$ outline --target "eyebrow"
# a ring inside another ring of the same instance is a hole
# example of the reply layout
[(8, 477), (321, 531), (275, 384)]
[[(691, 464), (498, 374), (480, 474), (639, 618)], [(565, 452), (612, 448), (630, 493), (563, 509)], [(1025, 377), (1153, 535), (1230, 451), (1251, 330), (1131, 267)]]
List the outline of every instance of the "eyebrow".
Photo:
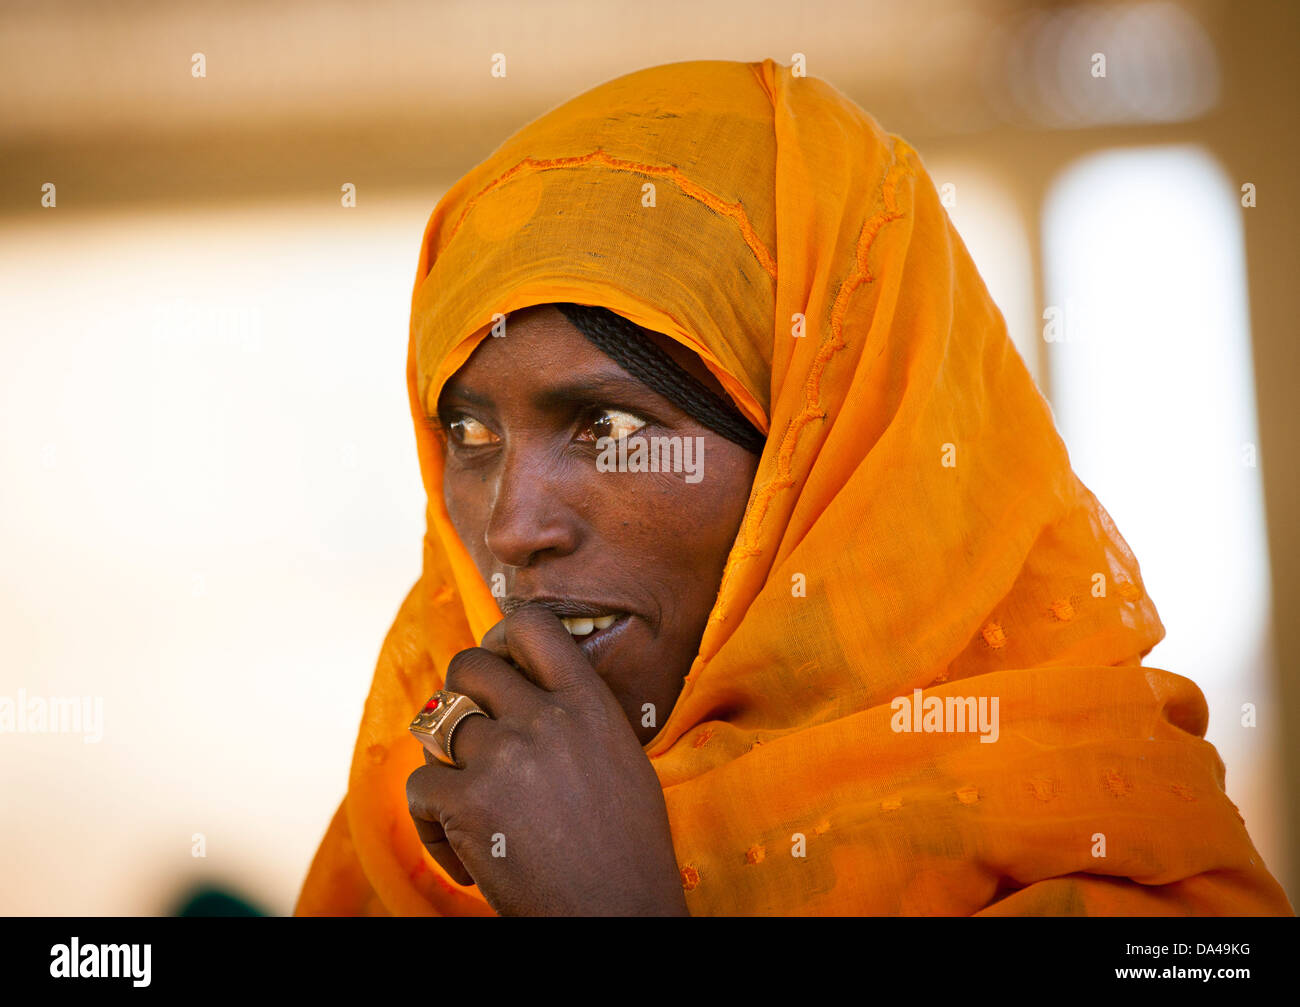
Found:
[[(581, 379), (547, 387), (535, 393), (531, 400), (534, 407), (543, 410), (549, 410), (597, 398), (610, 396), (631, 397), (644, 402), (648, 396), (655, 395), (652, 389), (636, 379), (626, 376), (610, 374), (602, 376)], [(494, 404), (491, 396), (449, 382), (445, 387), (442, 394), (450, 398), (458, 398), (470, 404), (490, 409)]]

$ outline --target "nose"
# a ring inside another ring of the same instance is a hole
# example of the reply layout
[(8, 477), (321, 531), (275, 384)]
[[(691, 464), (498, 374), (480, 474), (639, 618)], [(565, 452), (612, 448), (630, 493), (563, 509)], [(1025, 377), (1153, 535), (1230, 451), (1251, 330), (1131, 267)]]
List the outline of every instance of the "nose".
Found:
[(578, 517), (566, 501), (562, 483), (555, 470), (555, 458), (547, 458), (547, 453), (517, 441), (505, 449), (502, 462), (496, 473), (495, 486), (484, 534), (485, 543), (492, 556), (503, 565), (520, 568), (529, 566), (546, 554), (560, 556), (574, 552), (578, 543)]

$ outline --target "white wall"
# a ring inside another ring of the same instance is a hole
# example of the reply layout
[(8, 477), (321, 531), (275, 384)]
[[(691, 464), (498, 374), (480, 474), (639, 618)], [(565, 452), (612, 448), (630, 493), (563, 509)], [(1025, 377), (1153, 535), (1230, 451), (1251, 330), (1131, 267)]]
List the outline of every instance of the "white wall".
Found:
[[(198, 212), (89, 216), (67, 203), (0, 235), (0, 580), (0, 696), (91, 697), (102, 701), (102, 741), (88, 743), (76, 733), (0, 733), (0, 778), (6, 826), (0, 830), (0, 913), (128, 914), (165, 912), (184, 878), (227, 879), (272, 912), (289, 913), (314, 849), (344, 789), (361, 708), (383, 637), (420, 568), (424, 502), (405, 390), (409, 298), (423, 226), (438, 196), (382, 205), (367, 201), (364, 189), (354, 210), (328, 198), (316, 206), (249, 206)], [(206, 836), (206, 859), (192, 857), (192, 834)]]

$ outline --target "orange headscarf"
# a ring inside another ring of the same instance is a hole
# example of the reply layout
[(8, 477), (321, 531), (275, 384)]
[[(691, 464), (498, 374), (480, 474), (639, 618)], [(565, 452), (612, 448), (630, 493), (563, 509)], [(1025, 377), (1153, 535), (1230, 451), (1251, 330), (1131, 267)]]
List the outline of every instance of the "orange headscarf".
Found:
[[(1133, 556), (1103, 508), (1072, 472), (1063, 443), (917, 153), (828, 85), (770, 61), (677, 63), (630, 74), (581, 95), (523, 129), (446, 193), (429, 220), (417, 273), (410, 330), (408, 385), (428, 506), (423, 571), (385, 641), (359, 732), (348, 788), (302, 888), (297, 914), (491, 914), (478, 890), (454, 885), (422, 847), (406, 809), (405, 778), (425, 760), (406, 727), (458, 651), (471, 646), (502, 616), (449, 521), (442, 501), (440, 444), (425, 424), (443, 385), (500, 316), (541, 302), (601, 304), (694, 350), (769, 439), (712, 614), (678, 702), (646, 750), (662, 782), (687, 901), (692, 914), (1271, 914), (1292, 912), (1224, 791), (1224, 763), (1203, 737), (1209, 715), (1202, 693), (1188, 678), (1139, 664), (1164, 633)], [(998, 733), (928, 730), (894, 700), (964, 698), (998, 700)]]

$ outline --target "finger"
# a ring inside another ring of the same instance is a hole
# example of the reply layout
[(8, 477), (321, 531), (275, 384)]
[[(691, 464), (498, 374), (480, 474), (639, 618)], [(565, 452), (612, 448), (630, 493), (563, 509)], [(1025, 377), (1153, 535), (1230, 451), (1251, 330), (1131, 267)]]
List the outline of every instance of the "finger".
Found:
[(424, 847), (443, 870), (459, 885), (473, 884), (473, 879), (448, 841), (446, 830), (442, 828), (442, 817), (448, 807), (453, 807), (460, 784), (455, 769), (439, 764), (422, 767), (407, 777), (407, 810)]
[(417, 768), (407, 777), (406, 790), (409, 812), (414, 819), (441, 823), (448, 810), (459, 806), (462, 799), (465, 775), (453, 767), (437, 763)]
[(451, 726), (450, 743), (450, 754), (456, 762), (453, 766), (444, 761), (444, 752), (434, 753), (429, 746), (439, 746), (439, 739), (446, 738), (446, 733), (440, 730), (436, 737), (421, 734), (413, 737), (424, 749), (426, 765), (435, 766), (455, 772), (462, 772), (473, 767), (476, 761), (476, 755), (494, 744), (493, 735), (498, 731), (498, 722), (489, 717), (458, 712), (456, 722)]
[(574, 688), (598, 688), (608, 692), (608, 687), (596, 672), (557, 615), (538, 605), (524, 605), (502, 619), (483, 637), (482, 648), (512, 662), (522, 670), (527, 677), (543, 689), (553, 692)]
[(433, 858), (456, 883), (466, 886), (474, 884), (474, 880), (448, 841), (444, 830), (439, 822), (431, 822), (412, 817), (416, 830), (422, 843)]
[(464, 776), (453, 768), (438, 763), (415, 769), (408, 778), (406, 787), (409, 812), (422, 842), (430, 854), (457, 883), (464, 885), (474, 884), (474, 880), (447, 839), (442, 820), (447, 811), (457, 805), (463, 785)]
[(513, 665), (490, 650), (475, 646), (461, 651), (454, 656), (448, 666), (444, 681), (444, 690), (470, 695), (494, 720), (521, 719), (527, 717), (546, 700), (545, 694)]

